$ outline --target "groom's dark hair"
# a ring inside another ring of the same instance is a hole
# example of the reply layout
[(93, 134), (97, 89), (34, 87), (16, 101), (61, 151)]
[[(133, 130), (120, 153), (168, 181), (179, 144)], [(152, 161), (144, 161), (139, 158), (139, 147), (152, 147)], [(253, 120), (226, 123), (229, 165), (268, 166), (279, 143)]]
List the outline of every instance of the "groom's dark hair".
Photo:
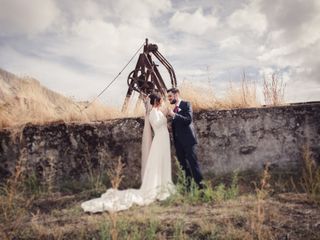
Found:
[(167, 89), (167, 93), (172, 92), (173, 94), (180, 93), (179, 89), (177, 88), (172, 88), (168, 90)]

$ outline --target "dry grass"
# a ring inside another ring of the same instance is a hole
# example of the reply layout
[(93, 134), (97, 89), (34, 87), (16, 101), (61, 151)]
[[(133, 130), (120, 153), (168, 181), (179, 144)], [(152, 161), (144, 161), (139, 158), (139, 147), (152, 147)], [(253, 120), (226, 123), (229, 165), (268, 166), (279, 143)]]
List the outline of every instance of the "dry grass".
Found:
[[(118, 160), (117, 164), (115, 168), (111, 168), (108, 172), (108, 175), (111, 180), (112, 186), (112, 188), (117, 189), (118, 189), (123, 178), (123, 172), (125, 165), (125, 164), (121, 162), (121, 157), (119, 157)], [(111, 227), (110, 232), (111, 230), (111, 236), (112, 240), (117, 240), (119, 235), (117, 224), (118, 224), (118, 217), (117, 212), (110, 212), (104, 214), (108, 214), (109, 218), (111, 222)]]
[(27, 77), (19, 78), (14, 75), (0, 71), (0, 128), (15, 126), (24, 124), (30, 122), (38, 124), (41, 124), (49, 122), (62, 121), (70, 122), (74, 121), (83, 122), (110, 119), (119, 117), (123, 117), (123, 115), (118, 109), (104, 105), (98, 101), (95, 101), (89, 108), (85, 109), (89, 102), (76, 102), (72, 99), (63, 96), (42, 86), (37, 80)]
[(284, 98), (285, 84), (283, 83), (283, 79), (280, 79), (278, 75), (276, 73), (272, 73), (271, 78), (264, 77), (263, 88), (263, 92), (265, 103), (266, 105), (270, 105), (275, 106), (284, 104)]
[(238, 87), (234, 83), (230, 82), (229, 89), (228, 89), (226, 97), (221, 102), (225, 104), (226, 108), (237, 108), (256, 107), (260, 107), (261, 105), (258, 99), (257, 98), (257, 91), (256, 82), (247, 79), (245, 73), (243, 73), (243, 77)]
[(11, 233), (19, 229), (23, 226), (25, 219), (28, 214), (28, 208), (32, 203), (33, 198), (25, 198), (23, 188), (24, 181), (23, 176), (24, 167), (23, 169), (23, 158), (24, 154), (22, 152), (21, 157), (17, 162), (14, 173), (7, 181), (6, 183), (0, 184), (0, 239), (12, 239), (12, 235)]
[(53, 104), (45, 99), (24, 98), (16, 97), (13, 99), (7, 99), (8, 103), (4, 104), (0, 107), (0, 128), (21, 125), (29, 122), (37, 124), (42, 124), (59, 121), (72, 122), (83, 122), (103, 120), (123, 117), (120, 111), (111, 107), (107, 107), (99, 102), (95, 102), (88, 108), (81, 112), (79, 109), (84, 109), (84, 103), (79, 103), (77, 104), (68, 99), (64, 102)]
[[(250, 193), (243, 193), (239, 196), (230, 200), (191, 203), (177, 204), (168, 204), (164, 202), (156, 202), (146, 207), (135, 206), (126, 211), (116, 213), (90, 214), (85, 214), (80, 207), (80, 203), (92, 197), (83, 192), (76, 195), (53, 195), (40, 198), (31, 198), (30, 204), (25, 204), (25, 200), (31, 197), (20, 195), (24, 203), (19, 205), (14, 201), (13, 207), (19, 210), (17, 215), (11, 214), (7, 221), (2, 221), (5, 215), (1, 211), (0, 233), (4, 233), (1, 239), (240, 239), (302, 239), (318, 239), (319, 235), (318, 227), (316, 223), (320, 221), (320, 208), (315, 208), (306, 201), (306, 196), (302, 194), (281, 194), (281, 198), (269, 196), (270, 188), (269, 181), (270, 177), (268, 168), (266, 168), (254, 195)], [(22, 186), (21, 171), (17, 168), (16, 175), (12, 177), (12, 182), (10, 186), (14, 197), (9, 198), (10, 194), (1, 194), (1, 204), (10, 199), (17, 199), (18, 191), (18, 186)], [(115, 170), (109, 173), (115, 189), (122, 179), (123, 166), (119, 157)]]
[(124, 177), (123, 175), (123, 171), (125, 166), (125, 164), (121, 162), (121, 157), (119, 157), (117, 163), (117, 165), (113, 168), (109, 169), (107, 172), (108, 175), (111, 180), (112, 188), (117, 189), (119, 188), (121, 182)]
[(309, 199), (320, 205), (320, 165), (319, 167), (313, 158), (312, 158), (310, 150), (308, 145), (304, 145), (306, 146), (303, 146), (303, 161), (304, 161), (301, 180), (301, 185), (304, 191), (306, 192)]
[(265, 167), (259, 186), (256, 185), (255, 189), (256, 193), (256, 201), (254, 205), (254, 208), (251, 213), (251, 229), (253, 234), (258, 240), (269, 239), (273, 239), (273, 237), (270, 229), (265, 225), (266, 220), (266, 201), (269, 196), (270, 188), (270, 183), (269, 185), (270, 177), (271, 177), (269, 173), (269, 165), (268, 163)]
[(218, 108), (219, 104), (215, 96), (215, 94), (213, 88), (197, 85), (190, 83), (184, 83), (179, 86), (179, 89), (181, 93), (181, 97), (186, 100), (190, 101), (194, 110), (211, 109)]
[(256, 90), (256, 82), (246, 79), (245, 74), (239, 84), (234, 83), (230, 81), (225, 96), (221, 97), (217, 97), (212, 87), (200, 85), (197, 85), (189, 83), (185, 83), (179, 86), (181, 93), (181, 97), (191, 102), (194, 110), (215, 109), (228, 109), (241, 108), (256, 107), (260, 107), (261, 105), (257, 97)]
[[(11, 82), (13, 89), (11, 93), (8, 93), (9, 90), (3, 91), (0, 101), (0, 128), (11, 127), (24, 124), (30, 122), (37, 124), (41, 124), (58, 121), (73, 122), (78, 122), (101, 121), (108, 119), (130, 117), (139, 117), (144, 115), (143, 104), (135, 104), (138, 96), (134, 96), (130, 106), (134, 111), (123, 113), (117, 108), (105, 105), (97, 100), (88, 106), (88, 102), (75, 102), (73, 99), (65, 97), (42, 86), (37, 80), (30, 78), (20, 78), (9, 74), (5, 80)], [(230, 81), (224, 96), (217, 97), (216, 93), (212, 87), (203, 85), (198, 85), (190, 83), (182, 83), (179, 87), (183, 99), (191, 101), (194, 110), (215, 109), (228, 109), (254, 107), (260, 107), (261, 105), (257, 97), (257, 86), (255, 81), (248, 80), (244, 72), (240, 83), (235, 83)], [(284, 100), (284, 84), (274, 73), (270, 79), (264, 78), (263, 89), (263, 94), (267, 104), (276, 105), (283, 104)], [(2, 83), (0, 77), (0, 89)]]

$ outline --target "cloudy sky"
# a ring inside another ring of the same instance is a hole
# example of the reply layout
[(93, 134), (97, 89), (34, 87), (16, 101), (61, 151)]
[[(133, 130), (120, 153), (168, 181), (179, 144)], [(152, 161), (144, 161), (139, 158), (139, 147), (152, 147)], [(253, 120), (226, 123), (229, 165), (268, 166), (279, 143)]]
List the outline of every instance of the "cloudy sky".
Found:
[[(77, 99), (91, 99), (101, 91), (119, 72), (147, 37), (150, 42), (158, 44), (160, 51), (174, 67), (179, 82), (188, 81), (200, 84), (209, 84), (221, 95), (231, 81), (239, 81), (244, 70), (249, 79), (261, 82), (263, 77), (275, 72), (286, 82), (286, 100), (292, 102), (320, 100), (320, 63), (319, 59), (320, 49), (320, 0), (200, 0), (196, 1), (186, 0), (76, 0), (0, 0), (0, 67), (21, 76), (31, 76), (37, 78), (44, 85), (54, 90)], [(110, 104), (121, 104), (127, 88), (126, 79), (129, 72), (134, 69), (136, 58), (115, 83), (102, 97), (103, 101)], [(160, 69), (166, 78), (165, 69)]]

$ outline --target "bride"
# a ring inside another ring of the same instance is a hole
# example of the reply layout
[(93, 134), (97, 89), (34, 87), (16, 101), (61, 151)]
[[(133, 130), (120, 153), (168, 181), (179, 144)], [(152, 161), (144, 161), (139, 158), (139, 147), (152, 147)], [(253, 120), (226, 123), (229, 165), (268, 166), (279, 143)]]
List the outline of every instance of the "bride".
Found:
[[(124, 210), (129, 208), (134, 204), (141, 205), (147, 205), (156, 200), (163, 200), (170, 196), (175, 190), (172, 180), (171, 171), (171, 163), (170, 140), (167, 125), (166, 111), (162, 109), (163, 100), (160, 94), (154, 93), (149, 96), (151, 106), (145, 101), (146, 108), (145, 123), (143, 132), (142, 149), (142, 168), (141, 173), (142, 183), (139, 189), (134, 189), (118, 190), (113, 188), (109, 189), (99, 198), (93, 199), (82, 203), (81, 206), (85, 212), (92, 212), (92, 213), (105, 211), (114, 212)], [(154, 132), (154, 136), (152, 140), (150, 123)]]

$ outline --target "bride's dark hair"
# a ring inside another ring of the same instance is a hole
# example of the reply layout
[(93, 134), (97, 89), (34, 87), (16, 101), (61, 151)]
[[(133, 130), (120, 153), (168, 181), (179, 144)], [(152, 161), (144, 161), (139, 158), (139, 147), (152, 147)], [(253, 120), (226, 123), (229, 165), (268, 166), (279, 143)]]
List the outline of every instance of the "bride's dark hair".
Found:
[(153, 105), (156, 103), (159, 104), (161, 100), (161, 98), (162, 98), (160, 94), (156, 92), (153, 93), (149, 95), (150, 100), (150, 104)]

